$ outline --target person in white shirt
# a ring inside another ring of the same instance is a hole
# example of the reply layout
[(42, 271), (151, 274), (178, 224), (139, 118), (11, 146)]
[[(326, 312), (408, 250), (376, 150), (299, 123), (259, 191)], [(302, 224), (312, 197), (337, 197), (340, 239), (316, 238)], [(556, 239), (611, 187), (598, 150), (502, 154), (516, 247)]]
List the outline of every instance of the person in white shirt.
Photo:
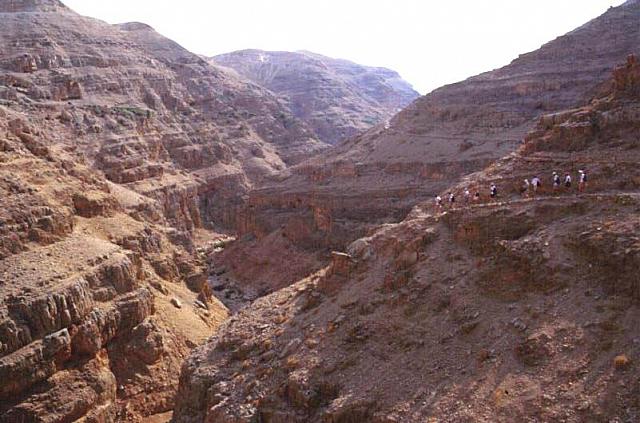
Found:
[(559, 189), (561, 182), (560, 176), (555, 172), (553, 172), (553, 187), (554, 191), (557, 191)]
[(541, 185), (541, 183), (540, 179), (536, 176), (534, 176), (531, 181), (531, 185), (532, 183), (534, 193), (536, 193)]
[(579, 170), (579, 191), (582, 192), (585, 190), (587, 182), (587, 175), (585, 171), (583, 170)]
[(569, 189), (570, 188), (571, 188), (572, 183), (572, 179), (569, 173), (566, 173), (565, 175), (564, 182), (565, 188)]

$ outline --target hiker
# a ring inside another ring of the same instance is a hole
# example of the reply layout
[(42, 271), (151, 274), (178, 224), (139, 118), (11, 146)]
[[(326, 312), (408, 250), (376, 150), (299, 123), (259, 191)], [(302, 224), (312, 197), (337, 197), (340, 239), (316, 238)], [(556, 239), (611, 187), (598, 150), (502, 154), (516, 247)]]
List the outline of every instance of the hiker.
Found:
[(493, 183), (492, 182), (490, 189), (490, 197), (492, 198), (496, 198), (497, 196), (497, 186)]
[(553, 172), (553, 190), (556, 191), (559, 189), (561, 182), (560, 176), (556, 173), (558, 172)]
[(530, 192), (530, 187), (531, 185), (528, 179), (525, 179), (524, 182), (523, 186), (521, 187), (520, 194), (524, 196), (528, 196), (529, 190)]
[(570, 189), (572, 184), (572, 179), (569, 173), (566, 173), (565, 176), (564, 182), (565, 188)]
[(437, 195), (436, 198), (436, 205), (438, 209), (442, 209), (443, 205), (442, 201), (442, 197), (439, 195)]
[(455, 195), (451, 192), (449, 192), (448, 195), (448, 200), (451, 207), (453, 207), (455, 202)]
[(471, 195), (469, 190), (467, 187), (464, 192), (464, 198), (465, 204), (469, 204)]
[(587, 175), (585, 171), (583, 170), (579, 170), (579, 184), (578, 189), (579, 187), (579, 192), (583, 192), (585, 190), (587, 182)]
[(479, 202), (481, 198), (480, 192), (476, 191), (474, 195), (474, 202)]
[(534, 176), (531, 181), (531, 183), (533, 187), (534, 194), (537, 192), (541, 185), (541, 180), (536, 176)]

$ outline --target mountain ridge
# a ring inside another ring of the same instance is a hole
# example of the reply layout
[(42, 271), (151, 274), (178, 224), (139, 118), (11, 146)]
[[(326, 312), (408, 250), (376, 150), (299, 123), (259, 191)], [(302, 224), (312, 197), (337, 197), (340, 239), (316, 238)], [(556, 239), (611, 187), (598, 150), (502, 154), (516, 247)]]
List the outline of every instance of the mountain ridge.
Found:
[(10, 13), (33, 12), (70, 12), (71, 10), (59, 0), (0, 0), (0, 13)]
[(323, 141), (334, 144), (386, 120), (417, 97), (418, 93), (393, 70), (360, 65), (348, 60), (331, 58), (307, 51), (295, 52), (272, 52), (255, 49), (248, 49), (220, 55), (211, 58), (212, 63), (229, 67), (245, 77), (283, 97), (296, 116), (309, 124)]

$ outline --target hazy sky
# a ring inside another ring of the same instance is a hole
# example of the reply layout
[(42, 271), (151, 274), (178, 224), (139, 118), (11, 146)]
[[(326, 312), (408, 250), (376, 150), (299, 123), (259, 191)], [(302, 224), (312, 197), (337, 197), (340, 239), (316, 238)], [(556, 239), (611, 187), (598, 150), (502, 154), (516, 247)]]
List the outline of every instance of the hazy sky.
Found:
[(623, 4), (623, 0), (314, 0), (103, 0), (62, 0), (79, 13), (114, 23), (133, 21), (145, 22), (195, 53), (213, 55), (248, 48), (271, 50), (308, 50), (334, 57), (345, 58), (362, 64), (388, 67), (397, 71), (419, 91), (425, 93), (447, 83), (455, 82), (476, 74), (506, 65), (520, 54), (530, 51), (604, 13), (608, 7)]

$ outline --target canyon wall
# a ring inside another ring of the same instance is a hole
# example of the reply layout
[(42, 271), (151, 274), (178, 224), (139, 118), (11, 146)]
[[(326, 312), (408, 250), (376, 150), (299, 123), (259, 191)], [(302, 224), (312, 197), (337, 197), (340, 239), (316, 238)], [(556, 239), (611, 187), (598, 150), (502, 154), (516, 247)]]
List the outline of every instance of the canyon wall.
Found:
[[(329, 240), (321, 244), (324, 263), (331, 248), (346, 247), (346, 242), (358, 238), (380, 223), (399, 221), (414, 204), (434, 196), (466, 174), (482, 169), (495, 160), (517, 149), (540, 116), (580, 105), (596, 95), (602, 84), (609, 79), (612, 64), (622, 62), (628, 54), (640, 52), (640, 3), (629, 1), (569, 33), (546, 44), (536, 51), (522, 55), (506, 66), (439, 89), (415, 101), (391, 119), (387, 125), (379, 125), (280, 173), (277, 178), (269, 179), (249, 194), (248, 207), (239, 212), (243, 217), (239, 232), (262, 236), (303, 212), (309, 217), (320, 209), (324, 224), (308, 217), (302, 247), (310, 241)], [(279, 286), (296, 280), (286, 275), (286, 264), (273, 284)], [(240, 269), (237, 277), (251, 284), (250, 271), (246, 278)], [(248, 250), (238, 244), (235, 248), (240, 254)], [(483, 193), (489, 192), (487, 186), (478, 188)]]
[(143, 24), (133, 23), (114, 26), (75, 14), (59, 2), (17, 1), (3, 2), (0, 35), (3, 48), (0, 54), (0, 99), (10, 108), (30, 113), (33, 118), (60, 129), (56, 141), (73, 148), (110, 180), (157, 199), (165, 206), (165, 213), (176, 228), (187, 232), (202, 224), (202, 210), (212, 225), (227, 225), (218, 213), (210, 214), (207, 205), (227, 198), (216, 191), (228, 174), (237, 174), (235, 201), (254, 184), (325, 147), (305, 124), (298, 120), (278, 98), (267, 90), (210, 64)]
[(206, 286), (207, 264), (170, 238), (174, 232), (163, 214), (164, 208), (160, 202), (110, 182), (55, 141), (58, 129), (41, 124), (31, 116), (0, 105), (0, 319), (0, 422), (104, 421), (138, 421), (143, 417), (172, 410), (177, 383), (174, 377), (187, 353), (206, 338), (227, 316), (227, 309), (211, 296)]
[[(640, 415), (637, 359), (640, 355), (636, 327), (640, 287), (636, 271), (640, 263), (639, 223), (640, 190), (639, 90), (640, 65), (632, 56), (588, 105), (541, 117), (521, 148), (448, 188), (460, 197), (465, 187), (485, 187), (493, 181), (501, 186), (497, 199), (484, 193), (478, 202), (438, 209), (432, 202), (418, 204), (402, 223), (386, 225), (351, 244), (344, 253), (334, 253), (328, 266), (258, 301), (226, 322), (208, 344), (194, 351), (183, 367), (173, 422), (335, 422), (362, 421), (385, 423), (401, 421), (476, 422), (515, 421), (635, 421)], [(590, 178), (582, 191), (576, 186), (551, 188), (552, 171), (576, 174), (585, 169)], [(537, 174), (544, 178), (542, 190), (521, 192), (522, 180)]]

